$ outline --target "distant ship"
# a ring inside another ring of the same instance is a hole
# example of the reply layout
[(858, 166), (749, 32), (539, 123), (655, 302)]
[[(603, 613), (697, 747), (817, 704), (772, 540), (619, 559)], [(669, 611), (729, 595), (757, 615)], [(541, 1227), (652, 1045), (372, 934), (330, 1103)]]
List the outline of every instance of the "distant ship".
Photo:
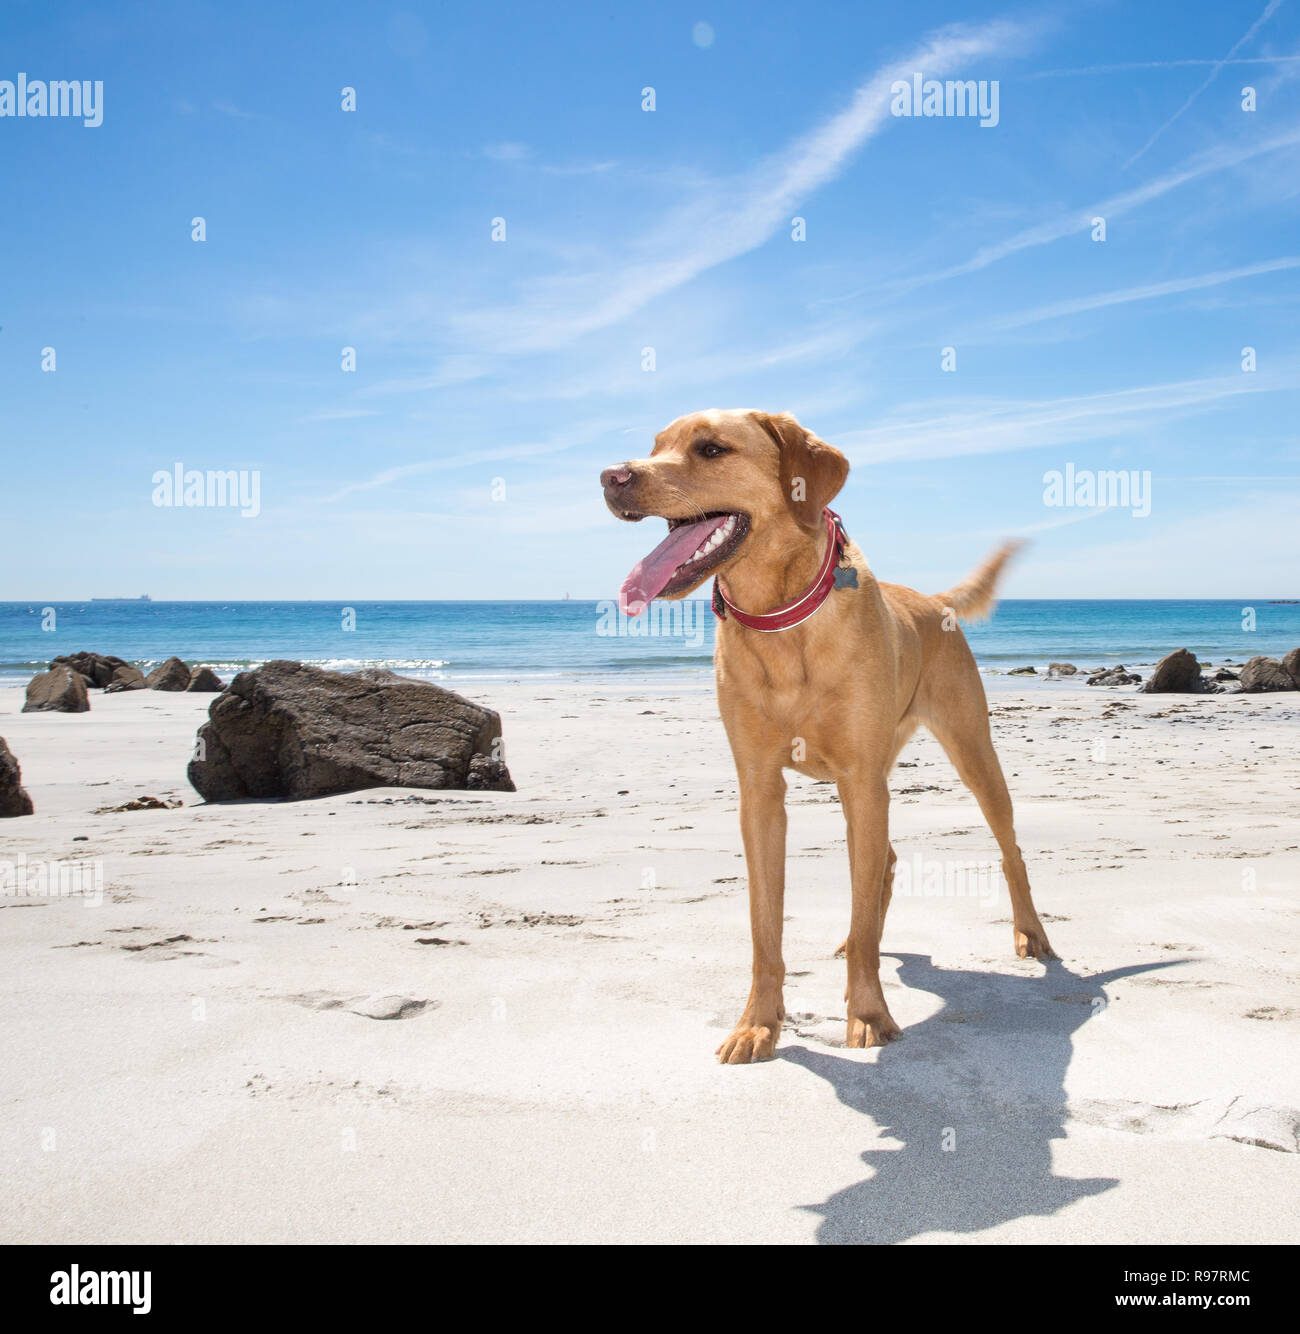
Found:
[(148, 603), (152, 601), (150, 595), (145, 594), (135, 598), (92, 598), (90, 602), (101, 603), (121, 603), (144, 602)]

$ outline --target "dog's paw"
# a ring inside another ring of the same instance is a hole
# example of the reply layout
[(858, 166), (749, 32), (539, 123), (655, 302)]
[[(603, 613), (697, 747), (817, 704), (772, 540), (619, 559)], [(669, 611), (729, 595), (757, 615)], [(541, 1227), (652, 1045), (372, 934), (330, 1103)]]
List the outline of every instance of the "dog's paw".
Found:
[(870, 1017), (857, 1017), (850, 1015), (847, 1023), (846, 1046), (850, 1048), (866, 1048), (883, 1046), (902, 1036), (902, 1029), (896, 1024), (888, 1013), (884, 1012)]
[(741, 1022), (718, 1048), (716, 1053), (719, 1063), (742, 1064), (768, 1060), (774, 1057), (780, 1030), (780, 1023), (769, 1026), (751, 1025)]
[(1040, 960), (1054, 959), (1058, 957), (1053, 950), (1041, 925), (1037, 924), (1030, 926), (1012, 928), (1016, 953), (1021, 958), (1032, 958)]

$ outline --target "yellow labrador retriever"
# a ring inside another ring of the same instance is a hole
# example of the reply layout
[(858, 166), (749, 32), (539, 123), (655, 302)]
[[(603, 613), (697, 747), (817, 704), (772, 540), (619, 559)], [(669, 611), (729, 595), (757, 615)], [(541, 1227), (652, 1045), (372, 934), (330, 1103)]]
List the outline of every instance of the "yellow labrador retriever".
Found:
[(936, 736), (979, 805), (999, 845), (1012, 904), (1014, 945), (1019, 956), (1053, 957), (1036, 911), (1013, 826), (1012, 804), (991, 739), (983, 683), (956, 618), (985, 615), (993, 603), (995, 582), (1014, 545), (1004, 546), (967, 580), (946, 594), (930, 596), (874, 580), (862, 555), (827, 507), (848, 477), (847, 459), (786, 414), (713, 410), (681, 417), (658, 434), (650, 457), (605, 470), (600, 477), (608, 507), (621, 519), (667, 518), (669, 535), (635, 567), (622, 588), (622, 605), (634, 616), (654, 597), (681, 598), (714, 575), (716, 694), (738, 772), (741, 828), (748, 873), (753, 955), (752, 987), (742, 1017), (716, 1054), (732, 1065), (772, 1058), (784, 1017), (782, 931), (785, 874), (785, 768), (836, 784), (846, 820), (852, 891), (851, 921), (847, 941), (847, 1043), (850, 1048), (883, 1045), (899, 1035), (879, 981), (879, 946), (896, 860), (888, 835), (888, 775), (903, 744), (922, 723)]

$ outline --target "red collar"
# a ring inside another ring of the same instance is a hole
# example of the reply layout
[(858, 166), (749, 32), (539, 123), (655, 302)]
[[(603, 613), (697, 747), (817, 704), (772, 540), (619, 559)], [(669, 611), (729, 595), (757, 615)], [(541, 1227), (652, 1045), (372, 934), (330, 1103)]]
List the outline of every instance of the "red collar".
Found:
[(723, 591), (719, 579), (715, 577), (711, 609), (719, 620), (725, 620), (728, 613), (740, 624), (748, 628), (767, 633), (777, 632), (797, 626), (808, 619), (822, 606), (834, 585), (835, 568), (842, 557), (847, 537), (838, 515), (826, 507), (824, 515), (828, 531), (828, 545), (819, 573), (808, 589), (797, 598), (766, 613), (758, 614), (746, 613), (731, 602)]

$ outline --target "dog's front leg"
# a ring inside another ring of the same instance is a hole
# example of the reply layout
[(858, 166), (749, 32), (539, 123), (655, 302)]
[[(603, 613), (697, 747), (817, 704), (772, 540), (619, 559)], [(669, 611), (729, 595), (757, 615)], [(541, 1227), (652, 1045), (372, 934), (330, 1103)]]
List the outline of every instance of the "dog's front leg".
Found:
[(732, 1033), (716, 1051), (720, 1062), (736, 1064), (772, 1059), (785, 1014), (783, 1000), (784, 965), (782, 951), (786, 824), (784, 799), (786, 784), (779, 766), (742, 765), (739, 769), (741, 827), (748, 874), (753, 963), (751, 992), (742, 1017)]
[(879, 946), (884, 910), (883, 896), (884, 874), (890, 850), (888, 839), (888, 787), (884, 776), (866, 779), (842, 778), (837, 785), (846, 820), (852, 889), (851, 927), (844, 947), (847, 961), (847, 1047), (854, 1048), (881, 1046), (902, 1034), (888, 1010), (879, 979)]

